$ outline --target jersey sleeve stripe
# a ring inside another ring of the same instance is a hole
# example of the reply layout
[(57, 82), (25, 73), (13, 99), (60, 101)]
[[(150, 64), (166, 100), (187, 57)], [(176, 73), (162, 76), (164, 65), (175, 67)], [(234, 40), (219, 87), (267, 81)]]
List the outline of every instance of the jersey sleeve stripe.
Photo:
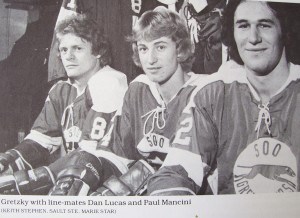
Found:
[(192, 152), (181, 149), (175, 148), (170, 148), (169, 152), (162, 166), (162, 167), (167, 166), (181, 165), (187, 172), (189, 176), (197, 185), (201, 187), (203, 180), (205, 163), (202, 162), (202, 159), (200, 155), (192, 153)]
[(63, 141), (62, 142), (62, 137), (51, 137), (41, 133), (35, 130), (31, 130), (29, 134), (27, 135), (25, 139), (29, 139), (34, 141), (38, 143), (42, 146), (47, 149), (52, 153), (56, 150), (62, 145)]

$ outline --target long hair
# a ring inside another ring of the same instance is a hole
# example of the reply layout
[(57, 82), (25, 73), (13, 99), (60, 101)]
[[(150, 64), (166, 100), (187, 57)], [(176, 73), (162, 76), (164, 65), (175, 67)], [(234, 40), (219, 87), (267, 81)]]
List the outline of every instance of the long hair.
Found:
[[(229, 0), (229, 1), (225, 9), (222, 21), (222, 32), (221, 32), (223, 44), (228, 47), (228, 51), (229, 57), (235, 61), (240, 64), (244, 64), (239, 54), (236, 43), (234, 37), (234, 18), (235, 12), (237, 8), (244, 0)], [(293, 22), (291, 18), (292, 15), (291, 10), (291, 5), (286, 3), (272, 2), (265, 2), (271, 10), (280, 23), (282, 32), (283, 40), (283, 44), (285, 47), (287, 56), (287, 60), (290, 61), (292, 52), (293, 45), (292, 44), (293, 42), (292, 37), (295, 35), (292, 33), (292, 29)]]

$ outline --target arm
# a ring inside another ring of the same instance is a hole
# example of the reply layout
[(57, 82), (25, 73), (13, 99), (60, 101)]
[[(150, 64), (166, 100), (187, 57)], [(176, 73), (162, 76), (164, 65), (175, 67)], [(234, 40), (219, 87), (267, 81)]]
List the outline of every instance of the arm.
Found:
[[(130, 115), (131, 114), (130, 109), (131, 108), (129, 98), (130, 100), (131, 90), (129, 89), (126, 93), (124, 99), (122, 107), (117, 110), (114, 116), (109, 124), (104, 135), (101, 139), (97, 141), (96, 149), (89, 151), (98, 157), (105, 158), (113, 164), (121, 173), (125, 173), (128, 169), (127, 165), (131, 163), (133, 159), (136, 160), (140, 159), (140, 155), (137, 153), (134, 141), (134, 137), (132, 129), (133, 124)], [(83, 146), (85, 151), (87, 147), (91, 148), (91, 146)], [(87, 141), (84, 142), (87, 144)]]
[(94, 76), (92, 81), (89, 81), (90, 97), (92, 99), (93, 105), (87, 116), (83, 129), (83, 134), (82, 141), (78, 144), (82, 149), (100, 158), (106, 159), (116, 166), (121, 172), (125, 172), (127, 169), (127, 163), (123, 164), (123, 153), (118, 151), (114, 150), (116, 144), (119, 145), (119, 130), (122, 116), (121, 115), (122, 108), (125, 94), (127, 90), (127, 83), (124, 77), (119, 79), (109, 77), (104, 79), (102, 77), (97, 80)]
[(177, 130), (172, 145), (166, 158), (161, 168), (149, 179), (148, 186), (148, 195), (184, 195), (197, 194), (202, 186), (206, 177), (213, 169), (216, 157), (217, 145), (217, 139), (218, 133), (213, 121), (212, 114), (212, 110), (205, 108), (205, 96), (198, 93), (191, 100), (183, 112), (179, 121)]
[(43, 108), (39, 115), (35, 121), (32, 128), (30, 133), (26, 136), (25, 140), (15, 147), (16, 148), (11, 149), (4, 153), (0, 154), (0, 173), (10, 174), (19, 170), (26, 170), (35, 168), (42, 165), (48, 164), (48, 160), (51, 151), (55, 150), (55, 148), (61, 145), (62, 141), (60, 130), (60, 120), (58, 120), (56, 112), (57, 110), (55, 106), (56, 105), (55, 101), (51, 100), (50, 95), (55, 91), (55, 85), (52, 89), (54, 91), (50, 91), (47, 98)]
[[(94, 191), (103, 181), (113, 174), (120, 175), (119, 165), (112, 164), (116, 156), (110, 151), (110, 143), (112, 136), (114, 124), (117, 112), (122, 106), (123, 99), (127, 86), (126, 78), (123, 76), (119, 77), (120, 73), (116, 77), (106, 76), (104, 71), (101, 74), (92, 76), (88, 84), (88, 90), (85, 97), (88, 102), (92, 102), (91, 108), (87, 115), (83, 125), (82, 136), (77, 153), (81, 153), (81, 158), (85, 157), (83, 161), (77, 161), (69, 166), (69, 165), (63, 169), (56, 170), (58, 175), (57, 181), (50, 193), (50, 195), (87, 195), (90, 191)], [(127, 165), (119, 161), (121, 163), (121, 167), (127, 169)], [(90, 170), (92, 165), (94, 170)], [(84, 174), (88, 176), (80, 177)], [(98, 164), (92, 164), (92, 162), (96, 163)]]
[(41, 163), (41, 159), (46, 162), (48, 160), (49, 156), (49, 151), (33, 140), (26, 139), (14, 148), (9, 150), (4, 153), (0, 153), (0, 172), (6, 174), (11, 174), (14, 172), (21, 170), (25, 170), (32, 169), (40, 165)]
[(86, 152), (79, 149), (69, 153), (48, 166), (49, 167), (39, 167), (35, 169), (27, 170), (20, 170), (10, 175), (0, 177), (0, 193), (5, 194), (29, 194), (36, 195), (47, 194), (54, 184), (55, 186), (50, 192), (51, 195), (79, 195), (81, 194), (86, 195), (90, 189), (94, 190), (99, 184), (100, 179), (102, 176), (102, 169), (108, 167), (101, 160)]

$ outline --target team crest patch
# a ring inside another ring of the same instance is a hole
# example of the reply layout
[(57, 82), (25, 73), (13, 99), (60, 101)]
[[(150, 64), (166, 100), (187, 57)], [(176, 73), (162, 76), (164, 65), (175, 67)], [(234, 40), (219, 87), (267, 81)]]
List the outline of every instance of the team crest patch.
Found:
[(238, 194), (263, 193), (297, 192), (297, 165), (296, 158), (289, 147), (289, 146), (284, 143), (272, 138), (260, 138), (247, 146), (245, 150), (240, 154), (236, 161), (233, 172), (235, 192)]
[(64, 133), (65, 141), (68, 142), (79, 142), (79, 141), (81, 137), (82, 131), (78, 128), (80, 127), (74, 126), (73, 126), (70, 128), (65, 130)]

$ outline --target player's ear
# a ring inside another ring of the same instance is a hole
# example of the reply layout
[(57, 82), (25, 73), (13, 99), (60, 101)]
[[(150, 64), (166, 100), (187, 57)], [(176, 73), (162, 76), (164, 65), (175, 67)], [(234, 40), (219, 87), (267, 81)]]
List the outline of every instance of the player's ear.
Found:
[(177, 60), (178, 62), (182, 62), (184, 58), (184, 54), (178, 49), (177, 50)]
[(179, 63), (182, 59), (183, 54), (182, 51), (181, 45), (182, 44), (178, 43), (176, 45), (177, 61), (179, 61)]

